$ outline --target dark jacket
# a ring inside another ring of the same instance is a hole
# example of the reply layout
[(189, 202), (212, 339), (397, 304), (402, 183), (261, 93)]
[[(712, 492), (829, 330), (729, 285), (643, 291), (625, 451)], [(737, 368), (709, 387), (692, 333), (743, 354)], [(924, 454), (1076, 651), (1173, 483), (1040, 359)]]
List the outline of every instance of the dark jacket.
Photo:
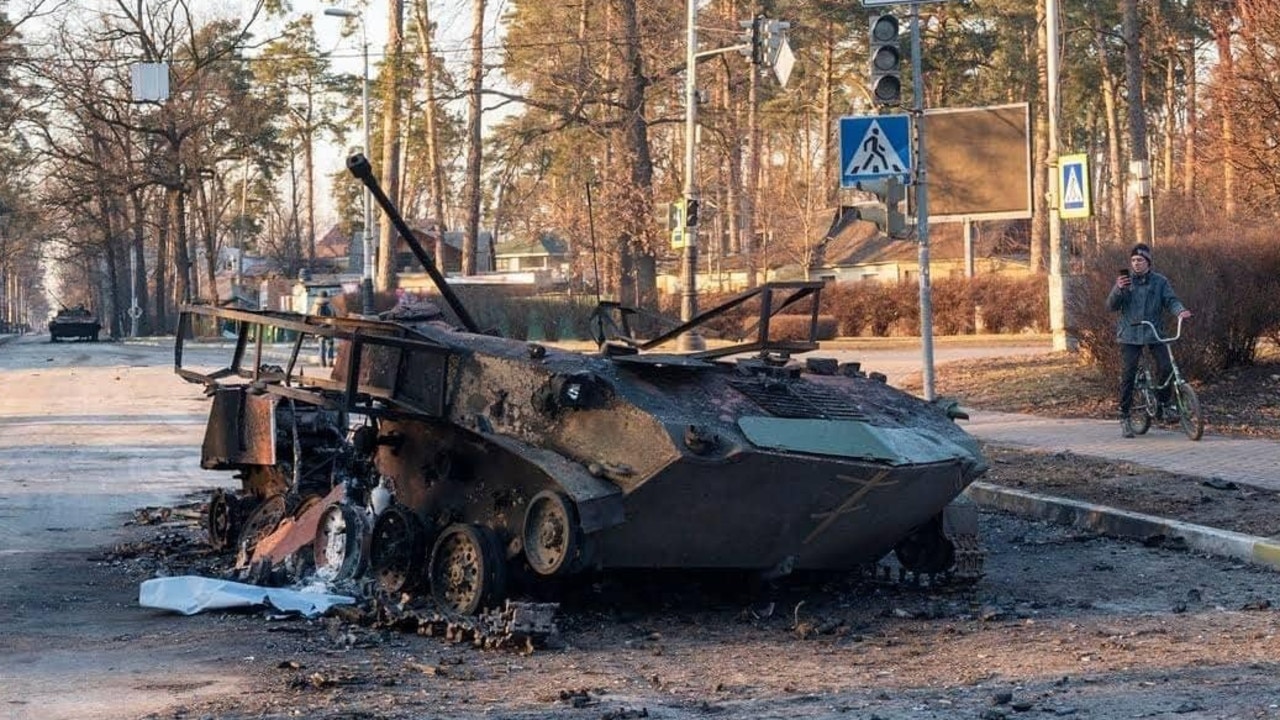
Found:
[(1150, 271), (1142, 275), (1132, 275), (1130, 288), (1112, 287), (1107, 299), (1108, 310), (1121, 312), (1117, 324), (1117, 341), (1122, 344), (1148, 344), (1157, 342), (1149, 327), (1141, 324), (1135, 328), (1132, 324), (1144, 320), (1152, 322), (1157, 328), (1161, 328), (1164, 310), (1176, 315), (1186, 309), (1175, 295), (1166, 276)]

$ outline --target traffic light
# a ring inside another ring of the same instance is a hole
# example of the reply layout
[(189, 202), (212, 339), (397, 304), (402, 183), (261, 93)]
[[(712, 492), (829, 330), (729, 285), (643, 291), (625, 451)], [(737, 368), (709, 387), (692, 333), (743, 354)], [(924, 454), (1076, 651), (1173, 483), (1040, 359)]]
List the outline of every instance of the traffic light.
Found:
[(764, 43), (767, 47), (765, 54), (765, 64), (772, 67), (776, 64), (783, 42), (787, 39), (786, 31), (791, 28), (791, 23), (777, 20), (765, 20), (766, 31)]
[(906, 236), (907, 232), (906, 218), (900, 208), (905, 196), (905, 189), (901, 181), (895, 177), (887, 177), (882, 179), (861, 182), (857, 184), (858, 189), (876, 196), (876, 200), (858, 203), (854, 206), (860, 219), (874, 223), (883, 232), (890, 237), (899, 238)]
[(764, 15), (758, 15), (752, 20), (751, 37), (751, 61), (753, 65), (764, 65), (767, 49), (766, 26), (767, 20)]
[(698, 199), (689, 199), (686, 201), (687, 211), (685, 214), (685, 227), (693, 228), (698, 225), (700, 202)]
[(901, 63), (902, 59), (899, 38), (899, 21), (895, 16), (887, 14), (869, 16), (870, 86), (871, 94), (875, 103), (881, 106), (897, 106), (901, 104)]

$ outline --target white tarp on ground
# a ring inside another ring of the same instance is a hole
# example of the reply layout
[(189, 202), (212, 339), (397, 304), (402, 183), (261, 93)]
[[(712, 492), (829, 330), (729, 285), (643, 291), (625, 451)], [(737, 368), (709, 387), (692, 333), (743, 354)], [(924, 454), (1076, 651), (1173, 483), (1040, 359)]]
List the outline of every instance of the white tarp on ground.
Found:
[(189, 616), (207, 610), (269, 605), (283, 612), (296, 612), (308, 617), (319, 615), (336, 605), (356, 603), (353, 597), (280, 588), (262, 587), (225, 580), (195, 576), (159, 577), (145, 581), (140, 585), (139, 602), (141, 606), (175, 611)]

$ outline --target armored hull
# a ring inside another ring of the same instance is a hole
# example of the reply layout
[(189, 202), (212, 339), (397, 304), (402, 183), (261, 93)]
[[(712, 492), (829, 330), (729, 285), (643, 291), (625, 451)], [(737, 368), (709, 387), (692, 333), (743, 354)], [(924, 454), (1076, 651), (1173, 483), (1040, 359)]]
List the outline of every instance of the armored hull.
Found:
[[(769, 282), (650, 339), (639, 339), (629, 323), (638, 311), (602, 301), (592, 322), (599, 353), (570, 352), (481, 333), (371, 176), (367, 161), (356, 155), (347, 165), (363, 180), (433, 279), (452, 314), (402, 312), (377, 320), (184, 307), (174, 361), (180, 376), (208, 385), (213, 402), (201, 466), (238, 472), (243, 492), (211, 499), (208, 526), (215, 547), (235, 547), (241, 566), (280, 565), (309, 550), (320, 573), (339, 578), (370, 574), (390, 593), (428, 592), (450, 612), (474, 613), (506, 598), (511, 576), (531, 583), (606, 568), (732, 568), (779, 576), (797, 569), (847, 570), (894, 552), (905, 568), (924, 573), (955, 571), (973, 578), (979, 570), (974, 509), (952, 501), (986, 469), (975, 442), (954, 423), (955, 409), (923, 401), (831, 359), (793, 360), (793, 355), (814, 350), (822, 282)], [(238, 342), (226, 367), (202, 370), (184, 367), (182, 348), (194, 315), (211, 315), (238, 327)], [(728, 312), (754, 312), (752, 337), (679, 354), (666, 349), (683, 334), (707, 331)], [(806, 308), (810, 319), (808, 340), (776, 340), (769, 333), (771, 317)], [(301, 347), (320, 338), (336, 340), (339, 357), (327, 372), (301, 366)], [(282, 366), (267, 362), (262, 341), (271, 327), (297, 336)]]
[(75, 339), (97, 342), (102, 327), (95, 316), (89, 311), (83, 308), (64, 309), (58, 311), (54, 318), (50, 320), (48, 326), (52, 342)]
[[(741, 354), (736, 346), (690, 355), (607, 345), (599, 353), (581, 353), (457, 330), (441, 323), (338, 320), (188, 307), (186, 314), (216, 314), (240, 323), (244, 336), (231, 367), (209, 374), (179, 370), (217, 388), (202, 460), (205, 468), (239, 471), (245, 490), (210, 523), (218, 545), (239, 548), (242, 563), (282, 560), (269, 539), (282, 525), (306, 538), (335, 575), (376, 574), (390, 590), (429, 589), (454, 610), (473, 612), (505, 596), (507, 574), (542, 578), (613, 568), (738, 569), (777, 575), (799, 569), (844, 570), (873, 562), (895, 549), (911, 569), (939, 573), (955, 567), (957, 549), (944, 521), (959, 493), (986, 469), (975, 442), (956, 425), (946, 407), (923, 401), (828, 359), (793, 360), (776, 347)], [(296, 349), (286, 368), (255, 362), (244, 371), (248, 337), (264, 324), (338, 339), (338, 360), (328, 376), (298, 375)], [(763, 290), (817, 291), (819, 284), (792, 284)], [(487, 577), (479, 566), (500, 567), (502, 572), (482, 583), (458, 578)]]

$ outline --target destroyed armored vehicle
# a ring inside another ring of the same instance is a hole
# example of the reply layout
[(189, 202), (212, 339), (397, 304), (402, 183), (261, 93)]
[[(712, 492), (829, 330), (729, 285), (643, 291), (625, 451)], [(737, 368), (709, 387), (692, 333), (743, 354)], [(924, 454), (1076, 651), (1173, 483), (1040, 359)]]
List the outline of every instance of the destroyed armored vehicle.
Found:
[[(908, 571), (976, 577), (982, 571), (974, 508), (952, 502), (986, 467), (975, 442), (955, 424), (956, 409), (918, 399), (860, 371), (855, 364), (790, 356), (818, 348), (813, 340), (772, 341), (769, 320), (783, 308), (807, 307), (816, 328), (821, 282), (769, 282), (645, 342), (631, 336), (633, 310), (603, 302), (595, 317), (599, 353), (572, 352), (482, 333), (373, 181), (366, 161), (358, 156), (348, 163), (371, 190), (436, 283), (457, 325), (427, 313), (375, 320), (185, 306), (176, 347), (176, 369), (185, 379), (206, 384), (213, 403), (202, 452), (202, 467), (237, 472), (242, 489), (214, 493), (207, 520), (212, 544), (236, 551), (240, 565), (315, 566), (321, 576), (344, 578), (371, 575), (386, 591), (430, 593), (449, 612), (470, 613), (499, 604), (518, 580), (526, 586), (591, 570), (622, 568), (737, 569), (778, 577), (795, 570), (856, 570), (893, 552)], [(200, 370), (184, 362), (184, 335), (197, 314), (235, 322), (239, 337), (228, 365)], [(735, 307), (750, 303), (758, 307), (758, 325), (750, 342), (675, 353), (663, 348)], [(303, 347), (321, 336), (335, 338), (340, 351), (333, 369), (303, 366)], [(273, 356), (263, 341), (270, 327), (296, 333), (296, 341)]]
[(78, 305), (74, 308), (62, 307), (48, 323), (51, 342), (56, 342), (62, 339), (80, 339), (94, 342), (98, 341), (101, 326), (94, 314), (82, 305)]

